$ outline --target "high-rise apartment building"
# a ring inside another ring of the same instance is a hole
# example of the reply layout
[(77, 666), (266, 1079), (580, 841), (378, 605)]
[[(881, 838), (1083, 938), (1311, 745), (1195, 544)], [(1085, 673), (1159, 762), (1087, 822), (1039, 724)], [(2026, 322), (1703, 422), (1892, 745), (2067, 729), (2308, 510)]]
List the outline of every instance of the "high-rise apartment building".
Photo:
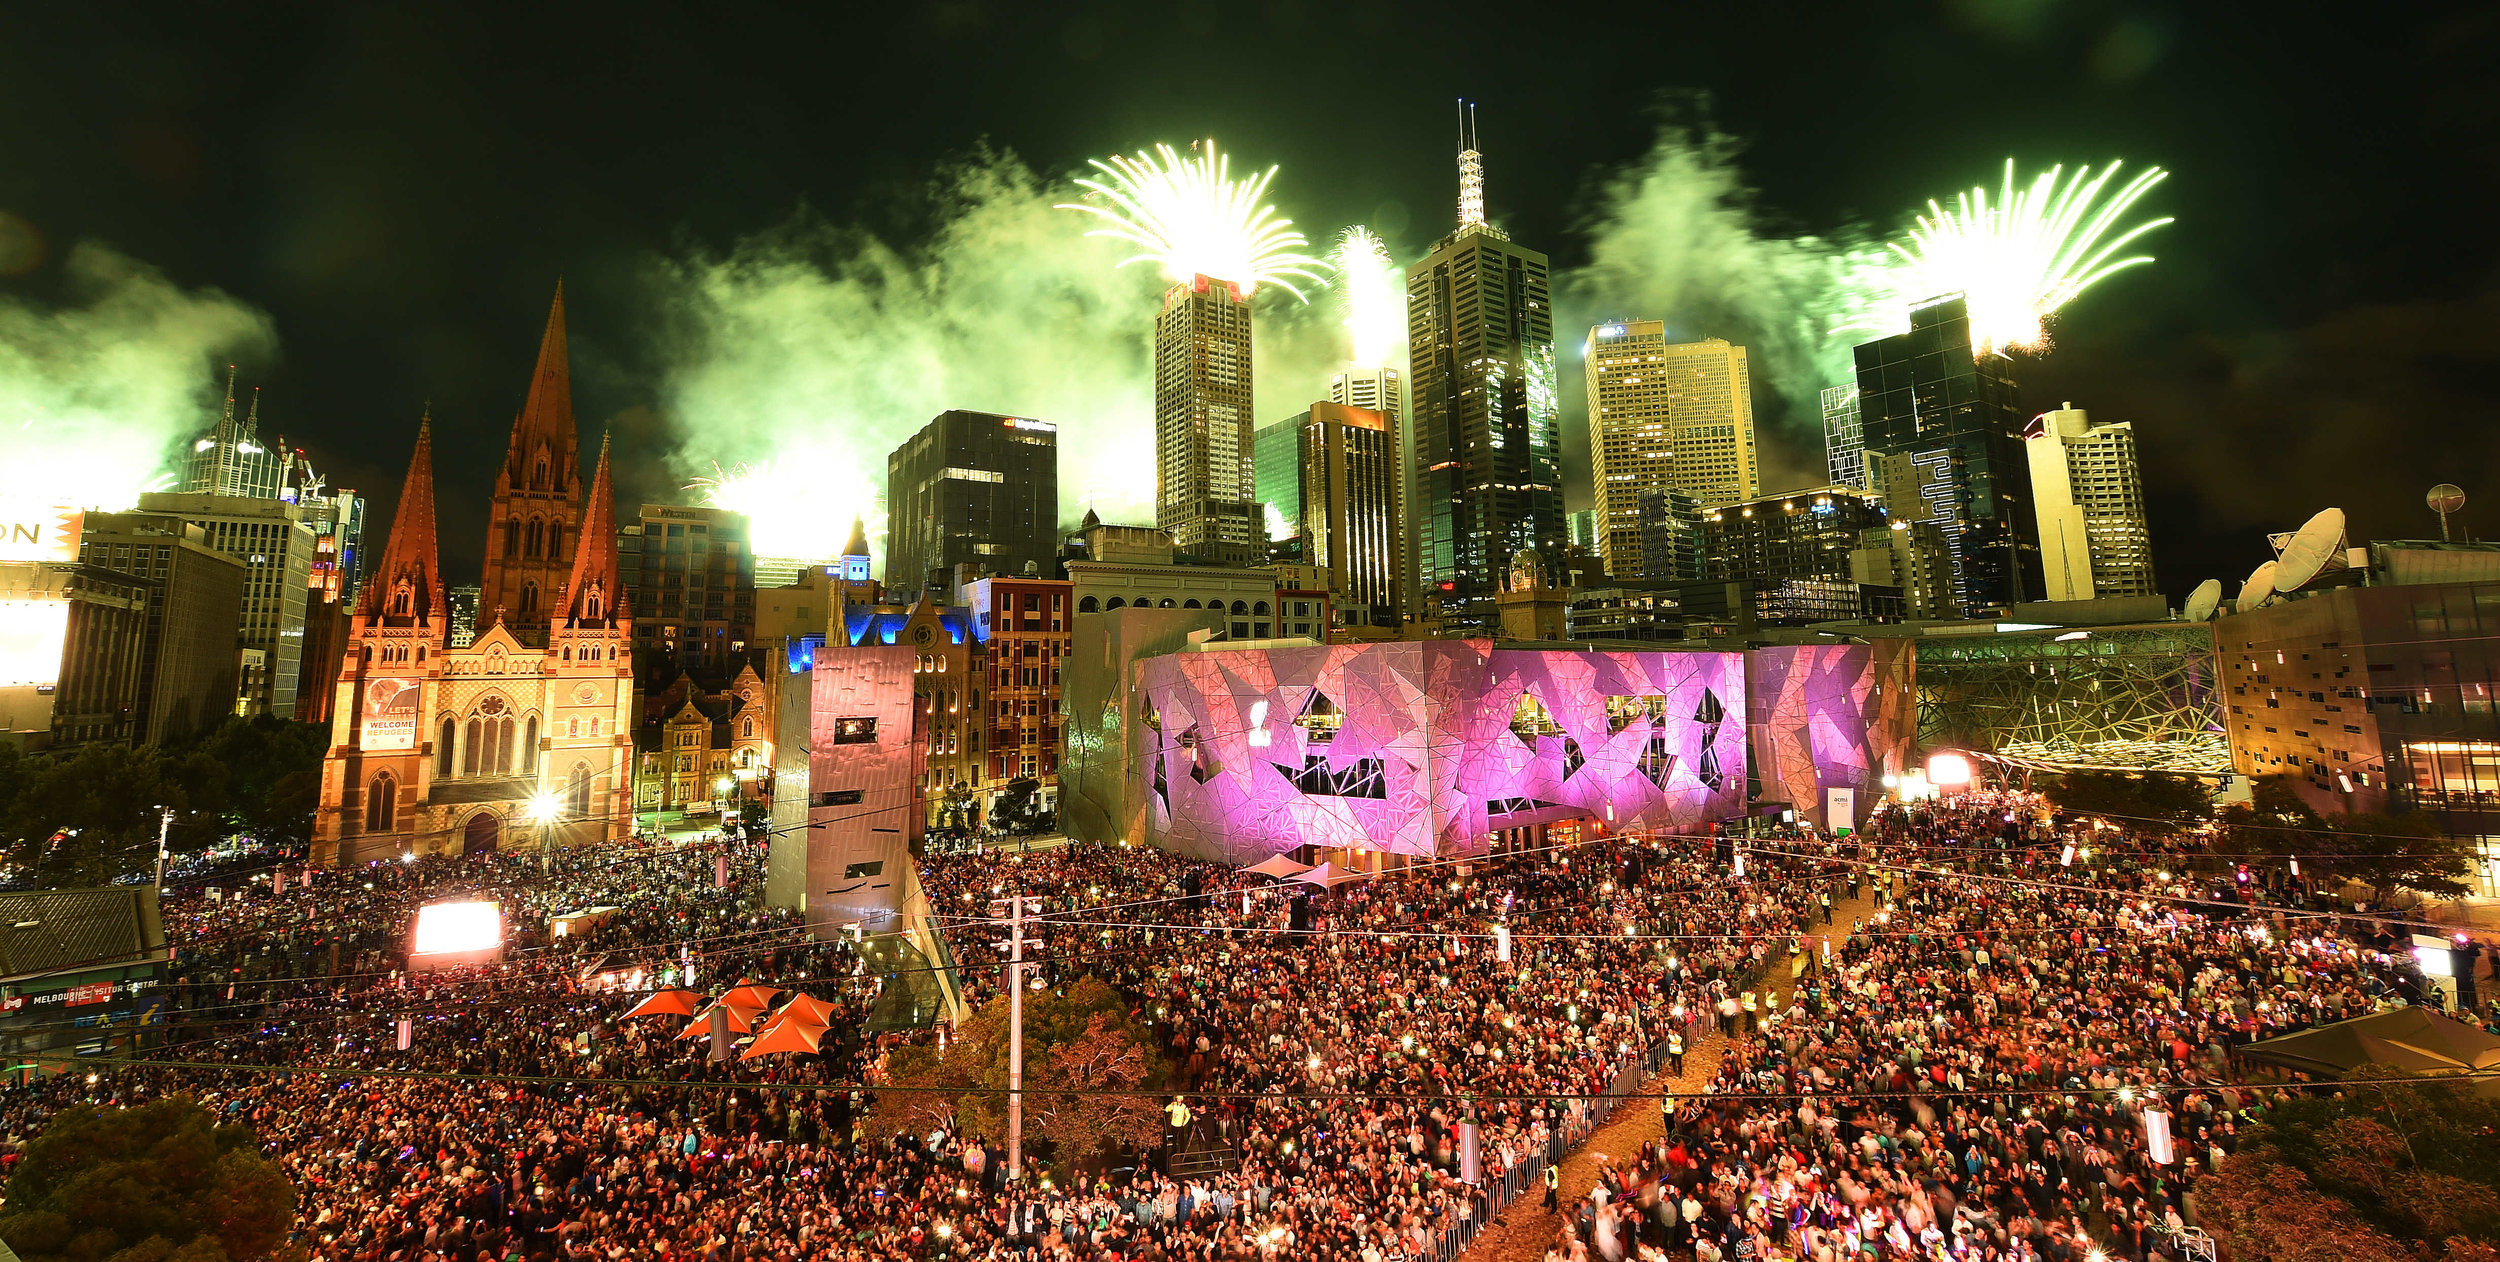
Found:
[(1406, 605), (1401, 464), (1388, 418), (1377, 411), (1328, 403), (1315, 403), (1297, 430), (1296, 460), (1299, 471), (1302, 564), (1325, 572), (1334, 607), (1344, 624), (1395, 631)]
[(886, 586), (904, 603), (935, 587), (942, 600), (959, 565), (972, 564), (984, 573), (1053, 576), (1057, 555), (1058, 474), (1056, 425), (1041, 420), (959, 409), (943, 412), (889, 455)]
[(2035, 418), (2026, 442), (2047, 600), (2076, 600), (2158, 596), (2134, 436), (2129, 422), (2091, 424), (2086, 412), (2069, 404)]
[(1178, 550), (1213, 565), (1246, 566), (1265, 561), (1263, 513), (1254, 491), (1251, 294), (1238, 284), (1201, 275), (1167, 290), (1156, 328), (1157, 526), (1171, 534)]
[(1071, 650), (1074, 600), (1069, 580), (990, 576), (965, 587), (962, 601), (971, 617), (974, 637), (986, 650), (983, 668), (990, 673), (986, 703), (975, 693), (975, 704), (985, 707), (988, 759), (980, 789), (985, 817), (994, 812), (1007, 785), (1018, 777), (1036, 780), (1042, 808), (1055, 809), (1060, 758), (1064, 745), (1065, 719), (1062, 708), (1062, 673)]
[(235, 369), (231, 364), (221, 418), (210, 434), (197, 440), (184, 462), (184, 472), (177, 488), (181, 493), (273, 499), (279, 497), (284, 453), (263, 442), (258, 433), (259, 395), (256, 388), (248, 414), (240, 423), (236, 418)]
[(1449, 630), (1492, 630), (1500, 625), (1494, 599), (1513, 556), (1525, 549), (1560, 558), (1565, 550), (1548, 259), (1544, 254), (1518, 245), (1484, 220), (1482, 157), (1471, 140), (1462, 140), (1459, 226), (1408, 272), (1410, 363), (1409, 411), (1414, 423), (1418, 493), (1409, 506), (1421, 530), (1421, 617), (1439, 620)]
[(465, 584), (450, 587), (447, 594), (449, 622), (447, 633), (447, 648), (465, 648), (473, 644), (478, 633), (477, 622), (482, 588), (476, 584)]
[(1980, 353), (1974, 348), (1965, 301), (1958, 293), (1914, 308), (1908, 332), (1860, 345), (1855, 350), (1861, 431), (1869, 469), (1895, 520), (1934, 521), (1943, 532), (1953, 555), (1955, 602), (1962, 615), (1975, 617), (2009, 608), (2039, 590), (2037, 527), (2011, 361), (2001, 352)]
[(1746, 350), (1719, 339), (1670, 344), (1661, 321), (1624, 321), (1595, 326), (1588, 337), (1587, 385), (1593, 479), (1598, 499), (1599, 550), (1613, 576), (1632, 577), (1652, 573), (1642, 556), (1638, 497), (1653, 489), (1684, 493), (1705, 506), (1751, 498), (1759, 482)]
[(1824, 388), (1820, 395), (1829, 476), (1831, 484), (1871, 489), (1872, 484), (1865, 452), (1860, 412), (1858, 387), (1853, 383)]
[(715, 687), (735, 674), (754, 636), (756, 592), (746, 516), (723, 508), (645, 504), (635, 523), (621, 527), (617, 542), (618, 562), (628, 606), (635, 611), (634, 636), (639, 666), (650, 671), (641, 681), (646, 690), (664, 687), (683, 671), (701, 671)]
[(159, 492), (142, 494), (138, 507), (144, 513), (174, 515), (201, 528), (206, 545), (245, 564), (247, 579), (235, 636), (244, 652), (259, 652), (262, 664), (236, 701), (236, 713), (294, 718), (313, 564), (319, 549), (319, 538), (295, 506), (278, 499), (224, 495)]
[(582, 495), (577, 424), (570, 405), (569, 364), (562, 287), (559, 281), (524, 404), (515, 421), (507, 453), (493, 492), (479, 617), (481, 634), (501, 622), (524, 644), (535, 649), (547, 645), (552, 615), (560, 606), (558, 594), (571, 575), (581, 516)]
[(300, 449), (286, 450), (277, 498), (297, 507), (299, 516), (321, 540), (309, 580), (310, 587), (328, 603), (352, 602), (363, 565), (362, 535), (367, 502), (351, 488), (331, 488)]
[(238, 687), (237, 633), (249, 575), (245, 562), (209, 546), (205, 529), (171, 513), (86, 514), (79, 558), (90, 565), (150, 580), (149, 602), (140, 654), (141, 687), (133, 719), (132, 740), (146, 745), (178, 740), (214, 726), (235, 711)]

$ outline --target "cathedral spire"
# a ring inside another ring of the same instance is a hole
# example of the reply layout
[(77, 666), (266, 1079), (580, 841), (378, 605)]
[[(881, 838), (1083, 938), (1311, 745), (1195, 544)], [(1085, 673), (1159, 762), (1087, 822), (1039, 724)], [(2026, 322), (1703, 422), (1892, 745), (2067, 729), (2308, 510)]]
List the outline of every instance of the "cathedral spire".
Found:
[[(578, 476), (578, 431), (571, 405), (568, 349), (562, 280), (558, 281), (537, 360), (522, 410), (515, 420), (505, 474), (511, 486), (566, 492)], [(549, 479), (545, 487), (533, 486), (534, 456), (543, 449), (550, 461)]]
[(222, 442), (229, 440), (235, 435), (235, 388), (237, 377), (237, 366), (230, 362), (220, 423), (217, 432), (217, 438)]
[(408, 471), (375, 581), (365, 585), (356, 614), (361, 618), (428, 618), (437, 628), (446, 625), (446, 593), (439, 570), (429, 410), (421, 420)]
[(585, 508), (570, 579), (565, 590), (567, 623), (578, 629), (612, 624), (630, 616), (619, 579), (619, 562), (610, 468), (610, 440), (604, 435), (592, 486)]

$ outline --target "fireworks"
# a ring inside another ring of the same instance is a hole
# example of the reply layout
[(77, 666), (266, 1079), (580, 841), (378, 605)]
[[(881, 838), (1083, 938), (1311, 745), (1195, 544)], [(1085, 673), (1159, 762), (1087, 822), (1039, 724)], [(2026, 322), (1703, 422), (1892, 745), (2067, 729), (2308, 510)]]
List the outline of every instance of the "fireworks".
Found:
[(2168, 177), (2160, 167), (2148, 168), (2103, 199), (2121, 164), (2114, 163), (2096, 175), (2086, 166), (2062, 183), (2063, 166), (2051, 167), (2018, 189), (2013, 160), (2007, 160), (2002, 188), (1992, 197), (1984, 184), (1960, 195), (1951, 210), (1932, 200), (1905, 241), (1893, 243), (1895, 299), (1881, 324), (1905, 329), (1908, 302), (1958, 291), (1966, 296), (1975, 346), (1979, 351), (2036, 348), (2045, 343), (2044, 321), (2087, 288), (2117, 272), (2153, 261), (2150, 255), (2119, 256), (2134, 240), (2174, 221), (2168, 216), (2118, 230), (2118, 221), (2145, 194)]
[(1343, 232), (1331, 256), (1335, 285), (1345, 311), (1344, 326), (1349, 330), (1353, 362), (1362, 369), (1389, 366), (1406, 334), (1404, 283), (1384, 240), (1360, 224)]
[(1157, 262), (1166, 279), (1181, 283), (1200, 275), (1236, 284), (1246, 295), (1262, 284), (1274, 284), (1302, 298), (1293, 281), (1321, 282), (1323, 261), (1296, 252), (1309, 241), (1262, 200), (1277, 168), (1236, 180), (1230, 176), (1228, 160), (1210, 139), (1195, 146), (1186, 158), (1167, 145), (1090, 163), (1103, 177), (1076, 181), (1094, 196), (1058, 207), (1098, 216), (1106, 225), (1087, 234), (1129, 241), (1142, 251), (1121, 263)]
[(857, 460), (831, 455), (823, 460), (782, 459), (740, 463), (725, 469), (715, 462), (712, 476), (694, 478), (685, 489), (701, 491), (704, 504), (740, 513), (749, 519), (750, 547), (756, 556), (818, 561), (833, 559), (843, 547), (855, 512), (864, 517), (871, 542), (882, 539), (884, 519), (874, 488), (867, 483)]

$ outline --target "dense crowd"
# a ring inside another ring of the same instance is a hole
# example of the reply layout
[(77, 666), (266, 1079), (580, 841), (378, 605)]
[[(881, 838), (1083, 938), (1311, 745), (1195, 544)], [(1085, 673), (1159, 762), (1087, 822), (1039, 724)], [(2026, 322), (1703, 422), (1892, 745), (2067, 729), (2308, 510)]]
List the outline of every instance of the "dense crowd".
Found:
[[(299, 1240), (318, 1259), (1093, 1257), (1390, 1260), (1434, 1255), (1491, 1212), (1483, 1189), (1532, 1174), (1667, 1047), (1712, 1048), (1658, 1140), (1616, 1160), (1552, 1245), (1553, 1259), (2155, 1256), (2181, 1220), (2184, 1181), (2228, 1151), (2261, 1098), (2229, 1086), (2228, 1047), (2401, 999), (2404, 961), (2322, 919), (2267, 918), (2207, 897), (2182, 846), (2118, 837), (2081, 865), (2036, 800), (1977, 795), (1951, 806), (1887, 813), (1853, 839), (1800, 831), (1734, 848), (1707, 838), (1625, 839), (1397, 871), (1329, 891), (1123, 846), (931, 856), (920, 881), (958, 960), (991, 960), (990, 899), (1012, 892), (1041, 898), (1046, 979), (1099, 976), (1151, 1029), (1171, 1067), (1175, 1128), (1167, 1151), (1065, 1154), (1011, 1182), (1000, 1147), (946, 1127), (894, 1136), (864, 1117), (889, 1047), (930, 1031), (870, 1033), (885, 977), (844, 940), (817, 941), (760, 905), (761, 853), (649, 844), (389, 863), (213, 903), (196, 890), (169, 900), (168, 928), (182, 948), (158, 1060), (318, 1069), (280, 1074), (160, 1067), (42, 1080), (0, 1096), (8, 1154), (69, 1103), (187, 1093), (251, 1127), (300, 1188)], [(689, 977), (708, 990), (751, 976), (811, 993), (837, 1009), (821, 1055), (714, 1061), (685, 1019), (617, 1020), (635, 994)], [(515, 932), (504, 963), (415, 976), (399, 970), (417, 906), (462, 896), (499, 900)], [(2141, 1111), (2170, 1114), (2181, 1161), (2148, 1160)], [(997, 993), (1002, 969), (967, 965), (960, 982), (975, 1007)], [(549, 915), (610, 908), (555, 938)], [(374, 1078), (380, 1068), (442, 1071), (438, 1078)]]

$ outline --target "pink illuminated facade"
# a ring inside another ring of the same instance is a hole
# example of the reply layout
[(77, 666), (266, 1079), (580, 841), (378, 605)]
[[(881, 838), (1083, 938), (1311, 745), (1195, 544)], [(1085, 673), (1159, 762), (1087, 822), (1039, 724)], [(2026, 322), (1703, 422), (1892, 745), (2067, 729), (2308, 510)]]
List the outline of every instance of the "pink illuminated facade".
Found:
[(1857, 819), (1878, 800), (1881, 774), (1906, 754), (1912, 728), (1907, 652), (1867, 644), (1697, 651), (1511, 646), (1486, 639), (1299, 647), (1198, 647), (1137, 660), (1104, 699), (1097, 733), (1072, 732), (1071, 759), (1096, 758), (1120, 783), (1095, 832), (1236, 864), (1300, 849), (1410, 858), (1479, 854), (1504, 841), (1534, 841), (1553, 829), (1694, 830), (1759, 809), (1791, 806), (1820, 824), (1836, 806)]
[(809, 670), (808, 750), (804, 903), (810, 927), (820, 934), (854, 923), (873, 933), (891, 928), (911, 889), (912, 849), (924, 819), (919, 787), (926, 765), (926, 743), (915, 734), (915, 650), (909, 645), (816, 648)]

